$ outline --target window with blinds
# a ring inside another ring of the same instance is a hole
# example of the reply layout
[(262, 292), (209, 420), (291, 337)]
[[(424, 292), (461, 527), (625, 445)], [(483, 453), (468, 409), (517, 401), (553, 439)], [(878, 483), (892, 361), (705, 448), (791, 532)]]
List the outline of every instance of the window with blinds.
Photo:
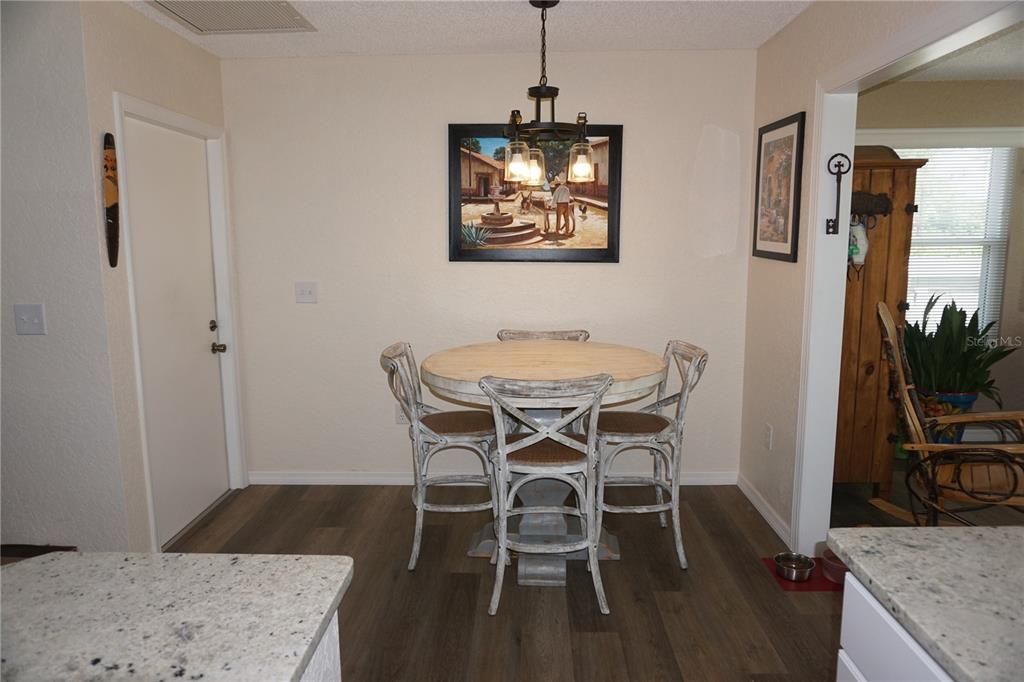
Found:
[[(970, 315), (977, 308), (982, 327), (1000, 317), (1012, 200), (1015, 152), (1013, 148), (905, 148), (896, 150), (901, 158), (926, 158), (929, 162), (918, 171), (915, 198), (920, 210), (914, 219), (910, 252), (906, 318), (908, 323), (919, 322), (930, 296), (942, 294), (929, 321), (933, 329), (942, 307), (952, 299)], [(993, 337), (998, 335), (998, 322), (989, 333)]]

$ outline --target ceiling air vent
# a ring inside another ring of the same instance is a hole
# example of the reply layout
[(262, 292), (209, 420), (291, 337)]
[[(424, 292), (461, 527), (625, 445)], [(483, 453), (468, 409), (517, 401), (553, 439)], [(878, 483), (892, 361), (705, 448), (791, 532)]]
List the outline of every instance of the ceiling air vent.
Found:
[(289, 2), (240, 0), (228, 2), (221, 1), (173, 0), (155, 0), (153, 5), (199, 35), (288, 32), (307, 32), (316, 30)]

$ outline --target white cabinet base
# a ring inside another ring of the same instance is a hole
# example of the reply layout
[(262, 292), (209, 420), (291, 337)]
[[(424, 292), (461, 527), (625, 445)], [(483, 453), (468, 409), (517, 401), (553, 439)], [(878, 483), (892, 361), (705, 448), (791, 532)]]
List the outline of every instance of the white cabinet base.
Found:
[(332, 619), (315, 650), (299, 682), (341, 682), (341, 666), (338, 615), (336, 611)]
[(844, 650), (840, 649), (838, 653), (836, 682), (866, 682), (866, 678), (861, 673), (854, 663), (850, 659)]
[(952, 682), (950, 678), (913, 638), (886, 610), (879, 602), (849, 571), (846, 575), (842, 615), (841, 648), (837, 665), (837, 681), (896, 682)]

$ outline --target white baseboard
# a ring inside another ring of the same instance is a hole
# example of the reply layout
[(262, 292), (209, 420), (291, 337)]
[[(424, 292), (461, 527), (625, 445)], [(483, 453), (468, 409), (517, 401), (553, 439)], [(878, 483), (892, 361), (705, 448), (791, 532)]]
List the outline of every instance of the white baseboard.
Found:
[(265, 485), (380, 485), (411, 486), (413, 482), (412, 472), (363, 472), (341, 471), (255, 471), (249, 470), (249, 476), (250, 484)]
[(791, 531), (790, 526), (769, 504), (751, 482), (742, 475), (738, 473), (736, 484), (765, 520), (787, 547), (791, 547)]
[(706, 486), (727, 485), (736, 485), (738, 478), (738, 472), (734, 471), (689, 472), (684, 471), (680, 475), (680, 481), (681, 485), (687, 486), (708, 485)]
[[(249, 470), (248, 475), (250, 484), (261, 485), (413, 485), (412, 472), (362, 472), (340, 471), (258, 471)], [(681, 477), (681, 485), (737, 485), (737, 471), (712, 472), (684, 472)], [(450, 472), (435, 472), (439, 474)]]

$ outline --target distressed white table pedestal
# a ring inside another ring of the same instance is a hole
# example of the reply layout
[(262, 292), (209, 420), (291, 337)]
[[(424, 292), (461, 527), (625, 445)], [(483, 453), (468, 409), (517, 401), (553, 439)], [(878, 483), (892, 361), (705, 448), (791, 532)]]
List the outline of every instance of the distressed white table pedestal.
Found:
[[(517, 581), (519, 585), (560, 587), (566, 585), (566, 560), (587, 560), (584, 549), (570, 554), (518, 554)], [(532, 542), (566, 543), (581, 540), (582, 536), (577, 527), (573, 533), (569, 531), (565, 516), (558, 514), (530, 514), (522, 517), (518, 533), (510, 533), (509, 538), (515, 540), (526, 537)], [(554, 506), (564, 504), (571, 491), (568, 485), (557, 481), (542, 480), (523, 486), (518, 497), (525, 506)], [(477, 532), (471, 542), (467, 556), (474, 557), (491, 558), (495, 547), (495, 536), (492, 523), (487, 523)], [(621, 556), (617, 537), (603, 529), (598, 552), (598, 560), (619, 560)]]
[[(560, 380), (606, 373), (612, 375), (614, 382), (605, 395), (603, 404), (612, 405), (638, 399), (651, 394), (665, 377), (667, 366), (661, 356), (639, 349), (605, 343), (543, 340), (526, 340), (483, 343), (446, 350), (429, 356), (421, 365), (421, 380), (438, 396), (458, 403), (485, 406), (490, 402), (479, 387), (479, 379), (487, 375), (522, 380)], [(519, 585), (546, 586), (566, 586), (566, 560), (586, 560), (586, 551), (567, 554), (518, 554), (518, 580)], [(510, 538), (528, 537), (532, 541), (563, 543), (581, 539), (578, 527), (571, 532), (564, 516), (559, 514), (534, 514), (521, 517), (518, 533), (510, 533)], [(570, 495), (570, 487), (560, 482), (542, 480), (528, 484), (519, 491), (519, 501), (528, 506), (561, 506)], [(491, 558), (495, 543), (493, 524), (488, 523), (478, 532), (470, 546), (469, 556)], [(599, 560), (616, 560), (620, 558), (618, 539), (602, 530)], [(527, 409), (535, 406), (526, 401), (520, 407)]]

